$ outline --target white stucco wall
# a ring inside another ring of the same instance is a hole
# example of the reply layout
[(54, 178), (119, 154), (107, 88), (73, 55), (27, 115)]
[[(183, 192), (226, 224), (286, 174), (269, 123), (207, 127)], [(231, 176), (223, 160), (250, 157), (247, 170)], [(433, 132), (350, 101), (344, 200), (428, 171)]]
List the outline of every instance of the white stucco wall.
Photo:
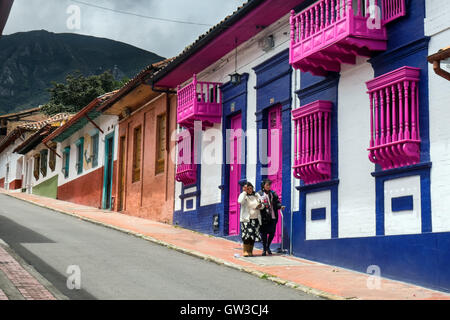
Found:
[[(450, 117), (450, 111), (449, 107), (450, 99), (450, 82), (434, 73), (432, 65), (429, 63), (429, 101), (430, 145), (430, 155), (432, 163), (431, 176), (432, 228), (432, 232), (439, 232), (450, 231), (450, 213), (448, 209), (448, 203), (450, 199)], [(448, 4), (444, 5), (441, 0), (426, 0), (426, 15), (425, 26), (426, 34), (431, 37), (429, 45), (429, 55), (436, 53), (441, 49), (450, 46), (450, 7)], [(450, 65), (441, 65), (442, 68), (450, 72)]]
[(103, 131), (103, 133), (99, 131), (98, 165), (92, 169), (92, 165), (84, 166), (82, 174), (77, 174), (76, 166), (77, 154), (76, 142), (82, 137), (84, 137), (84, 149), (86, 150), (87, 144), (90, 144), (90, 137), (89, 133), (96, 129), (93, 124), (89, 123), (70, 137), (61, 143), (58, 143), (58, 153), (63, 157), (63, 152), (66, 147), (70, 146), (69, 175), (66, 179), (62, 170), (62, 158), (58, 158), (56, 162), (59, 162), (59, 179), (58, 186), (63, 185), (82, 176), (90, 173), (104, 166), (105, 160), (105, 137), (114, 131), (114, 161), (117, 161), (118, 131), (118, 117), (116, 116), (103, 115), (93, 120)]
[[(21, 144), (29, 134), (25, 135), (17, 139), (0, 154), (0, 178), (5, 178), (5, 188), (9, 189), (8, 188), (8, 184), (13, 181), (18, 179), (22, 179), (22, 178), (23, 156), (19, 154), (13, 152), (13, 150)], [(8, 174), (7, 171), (7, 167), (9, 167)]]
[[(39, 177), (38, 181), (34, 176), (34, 164), (35, 160), (34, 155), (39, 154), (41, 150), (47, 149), (44, 144), (40, 144), (34, 149), (28, 152), (25, 156), (25, 160), (23, 168), (23, 175), (24, 179), (23, 184), (23, 188), (26, 188), (28, 193), (32, 193), (33, 187), (38, 185), (58, 175), (61, 170), (62, 164), (62, 160), (56, 156), (55, 170), (54, 168), (53, 172), (50, 167), (50, 150), (48, 151), (47, 160), (47, 173), (45, 177), (44, 177), (39, 169)], [(28, 167), (26, 166), (28, 162)]]
[(365, 82), (374, 78), (374, 71), (370, 64), (363, 58), (357, 58), (357, 65), (351, 66), (343, 64), (339, 83), (338, 96), (338, 118), (339, 172), (338, 202), (339, 232), (339, 238), (372, 236), (376, 235), (375, 206), (375, 178), (371, 177), (371, 172), (375, 171), (375, 165), (369, 161), (367, 148), (369, 147), (370, 135), (370, 102)]

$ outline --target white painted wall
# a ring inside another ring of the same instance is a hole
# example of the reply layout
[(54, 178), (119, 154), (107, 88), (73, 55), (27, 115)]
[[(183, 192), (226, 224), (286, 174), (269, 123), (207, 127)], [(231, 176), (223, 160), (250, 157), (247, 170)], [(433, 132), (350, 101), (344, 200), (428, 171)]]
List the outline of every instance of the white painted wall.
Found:
[[(385, 235), (416, 234), (421, 233), (421, 197), (420, 176), (413, 176), (384, 181), (384, 191), (385, 195), (384, 199), (385, 215)], [(400, 197), (413, 195), (413, 210), (396, 212), (392, 212), (392, 198)]]
[[(326, 191), (308, 193), (306, 196), (306, 240), (331, 239), (331, 191)], [(312, 220), (311, 215), (312, 209), (319, 209), (321, 208), (326, 208), (326, 218), (322, 220)]]
[(367, 148), (369, 147), (370, 135), (370, 102), (365, 82), (374, 78), (374, 71), (370, 64), (363, 58), (358, 58), (356, 66), (342, 65), (342, 68), (338, 92), (338, 113), (339, 179), (338, 196), (339, 238), (372, 236), (376, 235), (375, 192), (375, 178), (371, 176), (371, 172), (375, 171), (375, 165), (369, 161)]
[[(8, 184), (13, 181), (18, 179), (22, 179), (22, 171), (18, 166), (18, 161), (23, 163), (23, 156), (19, 154), (13, 152), (13, 150), (21, 144), (30, 134), (26, 134), (26, 135), (17, 139), (8, 147), (0, 154), (0, 178), (5, 178), (5, 187), (7, 190), (9, 186)], [(8, 178), (7, 175), (7, 168), (9, 165)]]
[(118, 147), (118, 116), (102, 115), (93, 121), (102, 129), (104, 133), (99, 132), (99, 142), (98, 165), (94, 169), (90, 165), (88, 169), (84, 168), (82, 174), (77, 174), (76, 164), (77, 156), (77, 152), (76, 143), (81, 137), (85, 137), (84, 144), (86, 150), (86, 144), (90, 144), (90, 133), (96, 129), (93, 124), (89, 123), (70, 137), (61, 143), (58, 143), (58, 152), (62, 157), (64, 149), (70, 145), (69, 175), (66, 179), (62, 170), (62, 159), (58, 158), (59, 166), (58, 175), (59, 173), (59, 181), (58, 186), (63, 185), (82, 176), (90, 173), (104, 166), (105, 160), (105, 136), (109, 135), (112, 132), (114, 132), (114, 161), (117, 161)]
[(61, 172), (62, 164), (62, 160), (56, 156), (55, 170), (53, 172), (49, 166), (50, 154), (50, 150), (48, 151), (47, 160), (47, 173), (45, 177), (44, 177), (39, 169), (39, 177), (38, 181), (34, 176), (34, 164), (35, 160), (34, 155), (39, 154), (41, 150), (47, 149), (44, 144), (40, 144), (34, 149), (29, 152), (25, 155), (25, 163), (28, 162), (29, 167), (31, 164), (31, 169), (24, 163), (23, 169), (23, 173), (24, 179), (23, 184), (23, 188), (26, 188), (28, 193), (32, 193), (33, 187), (38, 185), (56, 176)]
[[(448, 203), (450, 199), (450, 113), (449, 105), (450, 97), (450, 82), (439, 76), (434, 73), (432, 65), (429, 63), (429, 93), (430, 155), (432, 163), (431, 176), (432, 228), (433, 232), (439, 232), (450, 231), (450, 213), (448, 209)], [(429, 55), (436, 53), (442, 48), (450, 46), (450, 8), (449, 4), (443, 5), (443, 1), (437, 0), (426, 0), (426, 15), (425, 26), (426, 34), (432, 38), (429, 44)], [(450, 72), (450, 66), (440, 65), (445, 69)]]

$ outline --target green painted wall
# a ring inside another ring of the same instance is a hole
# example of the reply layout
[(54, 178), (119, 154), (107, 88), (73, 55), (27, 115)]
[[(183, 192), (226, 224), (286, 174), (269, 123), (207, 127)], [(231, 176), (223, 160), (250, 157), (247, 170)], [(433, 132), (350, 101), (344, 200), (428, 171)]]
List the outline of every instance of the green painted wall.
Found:
[(36, 195), (43, 196), (55, 199), (57, 198), (57, 197), (58, 175), (57, 175), (53, 177), (36, 186), (33, 187), (32, 192), (32, 193)]

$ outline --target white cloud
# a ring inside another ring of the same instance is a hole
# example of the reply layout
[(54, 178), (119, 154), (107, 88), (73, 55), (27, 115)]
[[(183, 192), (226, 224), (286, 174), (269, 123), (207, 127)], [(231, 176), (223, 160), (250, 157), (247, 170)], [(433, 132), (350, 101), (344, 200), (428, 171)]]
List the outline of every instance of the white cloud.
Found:
[[(70, 0), (15, 0), (4, 34), (10, 34), (18, 32), (44, 29), (56, 33), (76, 32), (81, 34), (112, 39), (133, 45), (166, 57), (171, 57), (176, 55), (210, 28), (209, 26), (164, 22), (105, 10), (80, 4)], [(215, 25), (246, 1), (242, 0), (152, 0), (79, 0), (98, 6), (154, 17)], [(68, 30), (66, 22), (69, 16), (66, 11), (69, 6), (76, 4), (81, 8), (81, 30)]]

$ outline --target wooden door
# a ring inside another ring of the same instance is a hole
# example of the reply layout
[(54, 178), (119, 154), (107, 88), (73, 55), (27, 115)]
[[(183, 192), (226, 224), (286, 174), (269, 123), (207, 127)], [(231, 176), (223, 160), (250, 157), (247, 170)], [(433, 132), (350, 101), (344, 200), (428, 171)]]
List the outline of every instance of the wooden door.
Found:
[[(270, 159), (269, 168), (269, 173), (268, 177), (272, 182), (272, 189), (276, 192), (281, 202), (282, 198), (282, 129), (281, 106), (275, 106), (269, 110), (268, 121), (268, 151)], [(274, 238), (273, 243), (281, 243), (281, 233), (282, 223), (281, 214), (279, 211), (279, 217)]]
[(228, 144), (231, 148), (230, 160), (229, 191), (229, 235), (238, 235), (240, 231), (240, 207), (237, 201), (241, 190), (239, 183), (241, 176), (241, 171), (242, 131), (242, 116), (240, 114), (231, 118), (230, 129), (234, 130), (234, 133), (229, 136)]

